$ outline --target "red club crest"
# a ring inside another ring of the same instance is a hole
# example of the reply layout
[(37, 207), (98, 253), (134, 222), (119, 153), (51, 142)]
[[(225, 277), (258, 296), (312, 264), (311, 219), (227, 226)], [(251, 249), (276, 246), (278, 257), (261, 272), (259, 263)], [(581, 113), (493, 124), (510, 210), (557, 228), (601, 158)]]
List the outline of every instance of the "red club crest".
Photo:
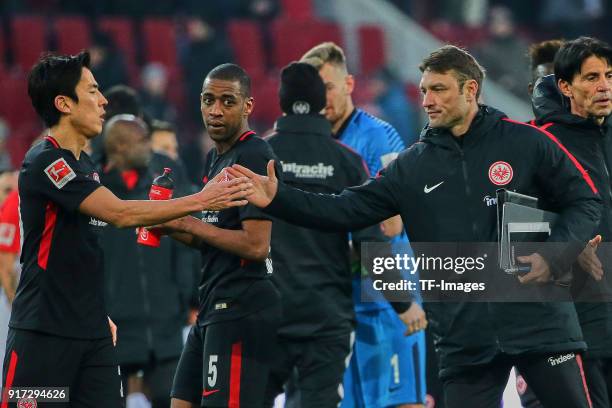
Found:
[(509, 163), (502, 161), (497, 161), (490, 166), (488, 173), (489, 178), (492, 183), (499, 186), (507, 185), (512, 180), (513, 176), (513, 170)]
[(37, 408), (37, 402), (35, 399), (27, 398), (23, 398), (25, 399), (20, 399), (17, 403), (17, 408)]
[(523, 377), (521, 375), (517, 375), (516, 378), (516, 385), (517, 391), (520, 396), (524, 395), (527, 389), (527, 384)]

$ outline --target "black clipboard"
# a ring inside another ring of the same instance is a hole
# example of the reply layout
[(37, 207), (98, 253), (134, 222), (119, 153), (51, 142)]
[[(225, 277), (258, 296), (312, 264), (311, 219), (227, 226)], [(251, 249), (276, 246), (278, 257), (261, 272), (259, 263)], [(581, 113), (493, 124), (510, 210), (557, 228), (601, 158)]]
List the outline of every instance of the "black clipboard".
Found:
[(525, 255), (533, 252), (534, 247), (533, 242), (542, 242), (547, 240), (558, 217), (558, 214), (538, 208), (538, 198), (501, 189), (496, 191), (497, 201), (497, 220), (499, 263), (500, 268), (509, 274), (523, 274), (529, 272), (530, 268), (528, 265), (521, 265), (516, 260), (516, 256)]

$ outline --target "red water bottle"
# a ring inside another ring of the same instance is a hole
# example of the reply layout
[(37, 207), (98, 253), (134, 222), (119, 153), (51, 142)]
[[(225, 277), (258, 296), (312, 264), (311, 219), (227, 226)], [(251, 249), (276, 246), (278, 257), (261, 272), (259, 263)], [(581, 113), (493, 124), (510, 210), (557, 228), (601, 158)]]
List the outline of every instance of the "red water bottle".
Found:
[[(174, 186), (174, 182), (170, 176), (171, 170), (170, 168), (164, 168), (164, 173), (154, 179), (149, 194), (149, 200), (167, 200), (172, 198)], [(154, 232), (150, 231), (143, 227), (138, 228), (138, 236), (137, 243), (153, 247), (160, 247), (160, 235)]]

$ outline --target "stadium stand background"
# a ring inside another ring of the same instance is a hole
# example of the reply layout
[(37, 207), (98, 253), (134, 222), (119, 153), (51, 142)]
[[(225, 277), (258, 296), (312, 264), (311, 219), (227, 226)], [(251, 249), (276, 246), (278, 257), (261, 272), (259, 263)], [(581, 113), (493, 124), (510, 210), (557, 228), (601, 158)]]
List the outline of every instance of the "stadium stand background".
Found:
[[(351, 71), (358, 77), (354, 99), (358, 105), (392, 122), (408, 142), (413, 141), (423, 123), (419, 101), (417, 60), (424, 54), (409, 42), (397, 44), (400, 30), (413, 41), (424, 46), (446, 42), (464, 46), (476, 53), (492, 38), (489, 22), (493, 8), (505, 6), (517, 24), (512, 35), (524, 43), (556, 37), (572, 37), (580, 34), (595, 35), (609, 41), (611, 27), (604, 22), (610, 15), (610, 1), (594, 0), (579, 2), (572, 0), (430, 0), (426, 2), (414, 0), (227, 0), (212, 2), (193, 0), (158, 1), (128, 0), (103, 0), (92, 3), (75, 0), (5, 0), (0, 3), (0, 119), (10, 129), (2, 147), (9, 153), (14, 166), (18, 167), (31, 142), (43, 129), (30, 104), (25, 78), (27, 71), (43, 52), (75, 53), (84, 48), (101, 49), (107, 53), (98, 70), (100, 83), (106, 88), (118, 80), (142, 91), (144, 101), (159, 118), (173, 121), (177, 125), (184, 160), (191, 163), (201, 147), (202, 124), (197, 111), (199, 88), (203, 75), (213, 66), (205, 66), (207, 62), (231, 60), (245, 67), (252, 77), (256, 108), (252, 117), (252, 125), (261, 135), (269, 130), (280, 113), (277, 100), (278, 74), (281, 67), (298, 58), (313, 45), (322, 41), (334, 41), (347, 49)], [(504, 91), (504, 81), (484, 87), (498, 92), (497, 100), (515, 99), (516, 108), (507, 109), (519, 116), (530, 110), (525, 97)], [(574, 13), (568, 13), (569, 7), (578, 7)], [(148, 85), (143, 87), (143, 76), (147, 77)], [(197, 47), (192, 44), (202, 40)]]

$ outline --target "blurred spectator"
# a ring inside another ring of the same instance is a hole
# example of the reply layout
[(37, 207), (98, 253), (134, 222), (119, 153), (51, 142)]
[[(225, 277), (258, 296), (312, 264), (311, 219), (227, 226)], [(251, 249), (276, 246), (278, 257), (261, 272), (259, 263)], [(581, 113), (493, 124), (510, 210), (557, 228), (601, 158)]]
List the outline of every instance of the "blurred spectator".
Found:
[(118, 114), (130, 114), (142, 118), (143, 114), (142, 103), (137, 91), (130, 87), (125, 85), (119, 85), (113, 87), (106, 92), (104, 94), (108, 101), (108, 104), (105, 109), (106, 111), (105, 119), (108, 120)]
[(529, 67), (526, 52), (529, 45), (516, 32), (512, 14), (508, 7), (498, 6), (491, 9), (489, 22), (490, 39), (479, 47), (475, 53), (478, 59), (485, 69), (489, 77), (516, 95), (525, 99), (524, 85), (530, 80)]
[(229, 62), (233, 62), (233, 56), (231, 52), (231, 48), (222, 34), (217, 32), (213, 27), (200, 18), (192, 18), (187, 21), (186, 26), (186, 31), (187, 43), (182, 60), (185, 78), (188, 91), (188, 101), (187, 105), (190, 110), (190, 120), (197, 124), (201, 124), (201, 115), (199, 107), (200, 94), (202, 89), (203, 79), (211, 69), (223, 63)]
[(168, 73), (166, 67), (160, 63), (150, 63), (143, 68), (141, 78), (142, 85), (141, 92), (143, 110), (153, 118), (174, 122), (176, 119), (176, 110), (168, 101), (166, 96), (168, 81)]
[(11, 305), (14, 298), (18, 280), (19, 268), (18, 256), (20, 251), (19, 202), (19, 198), (17, 188), (17, 182), (18, 172), (10, 170), (5, 170), (0, 173), (0, 201), (1, 205), (0, 210), (0, 359), (3, 359), (4, 355)]
[[(173, 170), (174, 177), (184, 180), (190, 193), (194, 193), (199, 190), (190, 181), (187, 175), (187, 171), (179, 155), (179, 147), (176, 130), (172, 124), (168, 122), (157, 120), (153, 120), (151, 126), (151, 146), (154, 153), (161, 155), (167, 156), (175, 162), (175, 166)], [(197, 184), (199, 187), (200, 183)]]
[(548, 75), (554, 74), (554, 59), (556, 54), (565, 41), (562, 40), (555, 39), (529, 45), (528, 54), (530, 61), (531, 80), (528, 85), (528, 94), (532, 95), (534, 86), (537, 80)]
[[(108, 121), (114, 116), (121, 114), (131, 114), (144, 120), (144, 114), (140, 98), (136, 90), (125, 85), (116, 85), (108, 90), (104, 94), (108, 101), (106, 108), (105, 120)], [(106, 155), (104, 147), (104, 132), (91, 140), (90, 144), (91, 154), (91, 158), (96, 166), (103, 167), (106, 163)]]
[[(149, 399), (153, 408), (169, 407), (170, 403), (170, 389), (175, 369), (182, 347), (182, 328), (186, 324), (189, 306), (193, 299), (196, 285), (193, 259), (200, 254), (163, 237), (159, 247), (154, 248), (137, 244), (137, 236), (134, 229), (121, 229), (108, 225), (103, 231), (100, 239), (104, 252), (105, 278), (105, 295), (108, 313), (118, 326), (118, 336), (116, 349), (127, 394), (127, 407), (133, 407)], [(117, 115), (108, 122), (104, 130), (108, 162), (100, 176), (101, 183), (123, 200), (140, 200), (147, 199), (152, 180), (167, 167), (175, 169), (177, 164), (166, 156), (152, 152), (148, 130), (143, 121), (132, 115)], [(172, 176), (175, 182), (174, 197), (180, 197), (188, 191), (184, 179), (173, 171)]]
[(593, 33), (593, 22), (598, 19), (604, 17), (604, 5), (603, 0), (544, 0), (541, 12), (541, 24), (550, 29), (556, 35), (570, 38)]
[(4, 171), (12, 168), (12, 164), (10, 155), (7, 149), (7, 141), (10, 134), (10, 130), (8, 125), (6, 121), (0, 118), (0, 171)]
[(382, 119), (390, 123), (398, 132), (404, 141), (406, 146), (410, 146), (418, 140), (419, 130), (415, 121), (415, 110), (406, 96), (403, 85), (393, 74), (390, 70), (385, 68), (376, 73), (369, 81), (370, 92), (379, 108), (379, 112)]
[(13, 170), (11, 167), (7, 167), (0, 170), (0, 205), (4, 202), (7, 197), (12, 191), (17, 189), (18, 172)]
[(104, 33), (94, 33), (93, 39), (93, 43), (90, 48), (91, 64), (91, 70), (102, 92), (110, 88), (115, 85), (128, 83), (128, 77), (126, 65), (124, 57), (110, 37)]
[(152, 148), (154, 152), (168, 156), (173, 160), (178, 160), (178, 143), (174, 126), (168, 122), (153, 119), (151, 133), (151, 138)]
[(500, 5), (507, 7), (511, 10), (517, 24), (522, 26), (537, 25), (539, 20), (543, 2), (539, 1), (535, 2), (532, 0), (491, 0), (491, 6)]

